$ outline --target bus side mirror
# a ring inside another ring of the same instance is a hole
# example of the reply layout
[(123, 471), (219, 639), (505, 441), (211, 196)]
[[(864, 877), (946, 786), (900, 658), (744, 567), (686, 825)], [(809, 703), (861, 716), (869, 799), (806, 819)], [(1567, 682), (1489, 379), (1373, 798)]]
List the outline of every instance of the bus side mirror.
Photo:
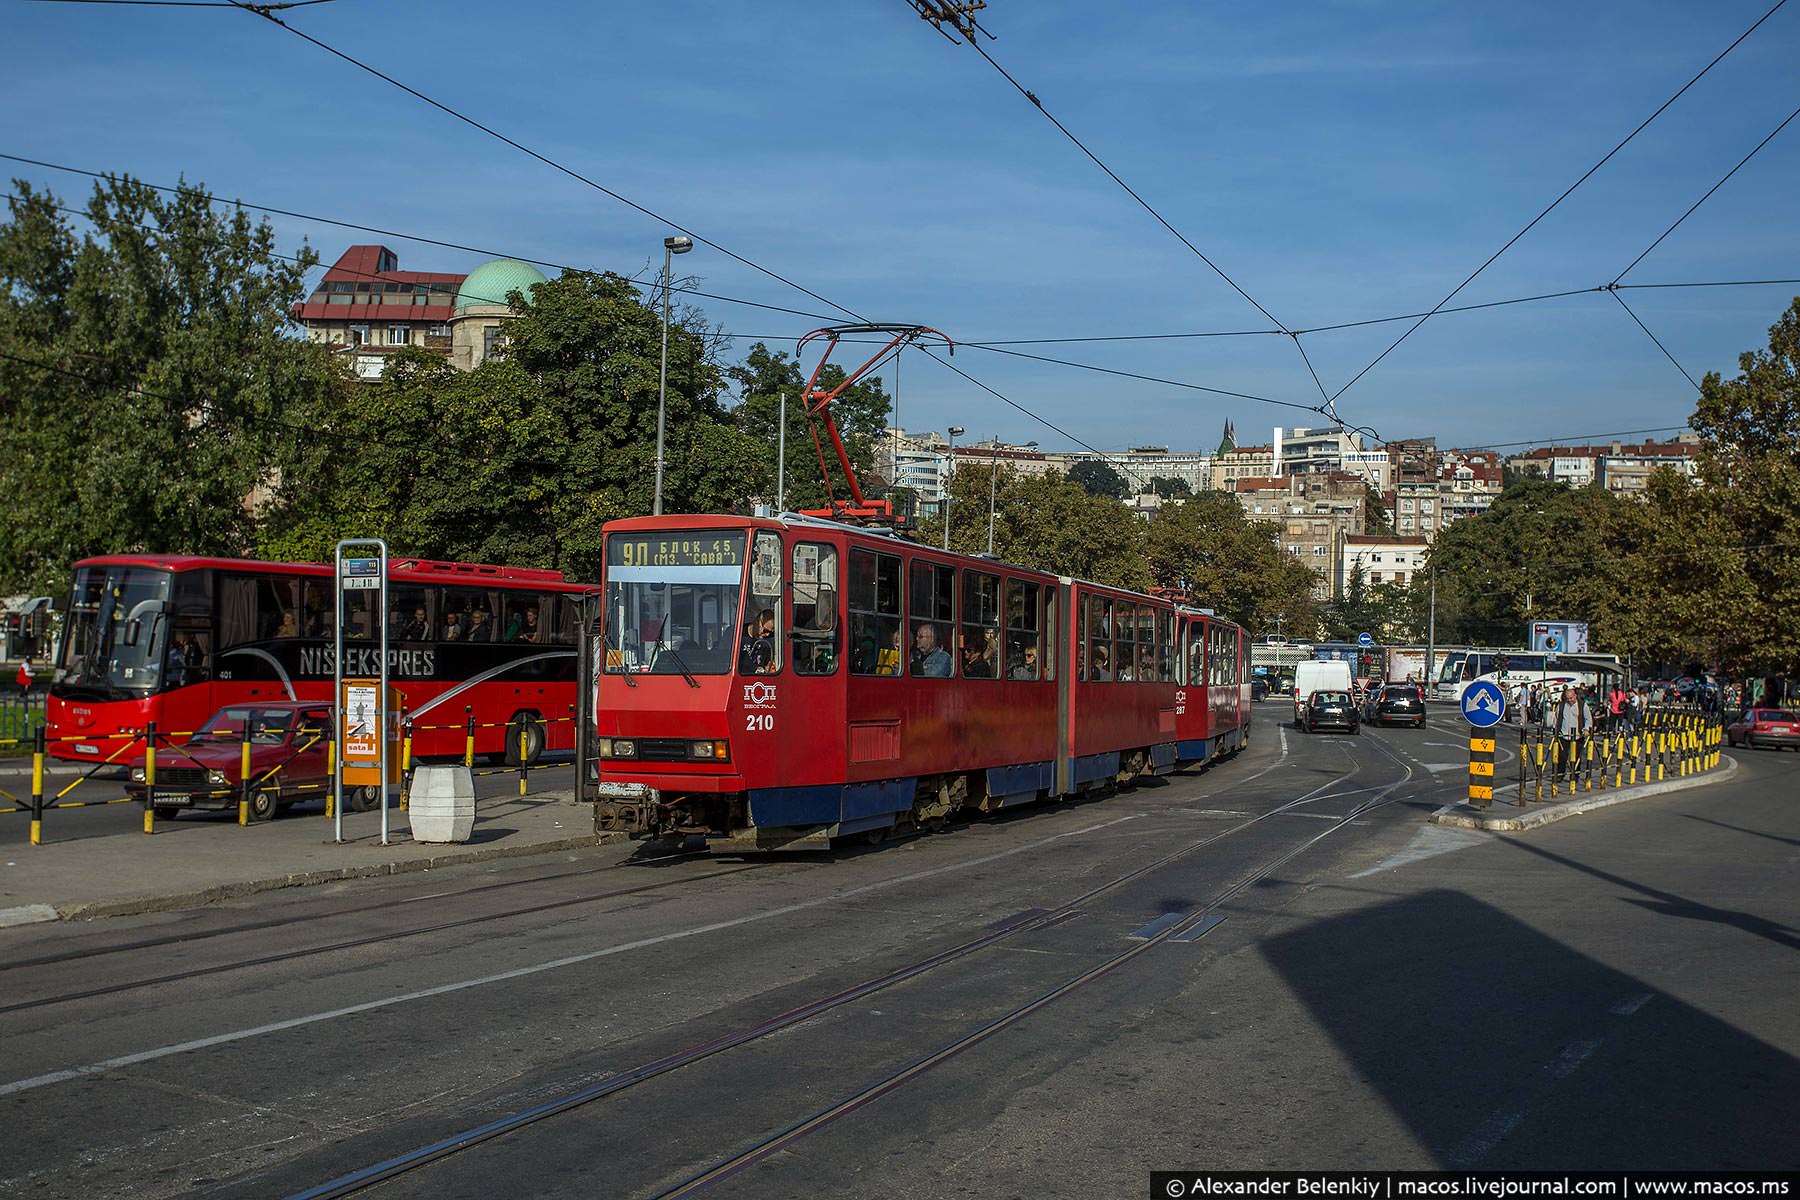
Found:
[(124, 644), (129, 647), (135, 647), (139, 641), (141, 629), (141, 621), (135, 618), (127, 621), (124, 628), (123, 639)]

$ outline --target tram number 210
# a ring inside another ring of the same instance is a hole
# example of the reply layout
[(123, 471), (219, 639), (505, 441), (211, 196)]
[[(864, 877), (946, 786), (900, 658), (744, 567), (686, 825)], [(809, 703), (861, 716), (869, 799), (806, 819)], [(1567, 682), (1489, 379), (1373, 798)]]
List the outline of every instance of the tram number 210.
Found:
[(774, 725), (774, 713), (747, 713), (746, 718), (746, 732), (772, 732)]

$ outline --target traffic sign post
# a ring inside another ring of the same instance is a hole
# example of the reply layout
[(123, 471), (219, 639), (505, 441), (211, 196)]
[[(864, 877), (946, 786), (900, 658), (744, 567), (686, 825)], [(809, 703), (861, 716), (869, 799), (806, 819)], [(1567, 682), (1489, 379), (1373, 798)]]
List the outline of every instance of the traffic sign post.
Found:
[(1486, 808), (1492, 803), (1495, 773), (1496, 739), (1487, 732), (1503, 719), (1505, 711), (1505, 697), (1499, 686), (1492, 681), (1478, 680), (1465, 687), (1461, 706), (1463, 714), (1470, 725), (1469, 750), (1468, 800), (1475, 807)]
[(1366, 649), (1371, 647), (1373, 643), (1372, 635), (1368, 632), (1359, 633), (1358, 642), (1359, 647)]

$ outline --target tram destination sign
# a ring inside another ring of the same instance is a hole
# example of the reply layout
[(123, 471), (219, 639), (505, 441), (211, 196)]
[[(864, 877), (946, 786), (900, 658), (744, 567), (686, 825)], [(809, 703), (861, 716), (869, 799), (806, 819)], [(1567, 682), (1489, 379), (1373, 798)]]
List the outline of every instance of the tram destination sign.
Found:
[(614, 534), (607, 541), (607, 561), (609, 565), (648, 567), (722, 566), (742, 566), (744, 561), (744, 538), (742, 534), (711, 533), (702, 532), (683, 534)]

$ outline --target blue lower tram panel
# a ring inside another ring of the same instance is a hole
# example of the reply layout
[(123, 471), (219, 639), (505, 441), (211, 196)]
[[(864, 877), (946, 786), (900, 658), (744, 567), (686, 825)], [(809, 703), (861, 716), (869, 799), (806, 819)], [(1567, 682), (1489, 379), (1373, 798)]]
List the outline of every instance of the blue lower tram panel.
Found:
[[(761, 789), (749, 791), (751, 825), (761, 828), (836, 826), (835, 834), (842, 835), (893, 825), (898, 816), (911, 810), (916, 794), (915, 777), (853, 784)], [(986, 772), (987, 795), (999, 799), (1001, 806), (1029, 802), (1053, 786), (1053, 763), (1043, 762), (990, 768)], [(1118, 769), (1115, 753), (1112, 770)]]

